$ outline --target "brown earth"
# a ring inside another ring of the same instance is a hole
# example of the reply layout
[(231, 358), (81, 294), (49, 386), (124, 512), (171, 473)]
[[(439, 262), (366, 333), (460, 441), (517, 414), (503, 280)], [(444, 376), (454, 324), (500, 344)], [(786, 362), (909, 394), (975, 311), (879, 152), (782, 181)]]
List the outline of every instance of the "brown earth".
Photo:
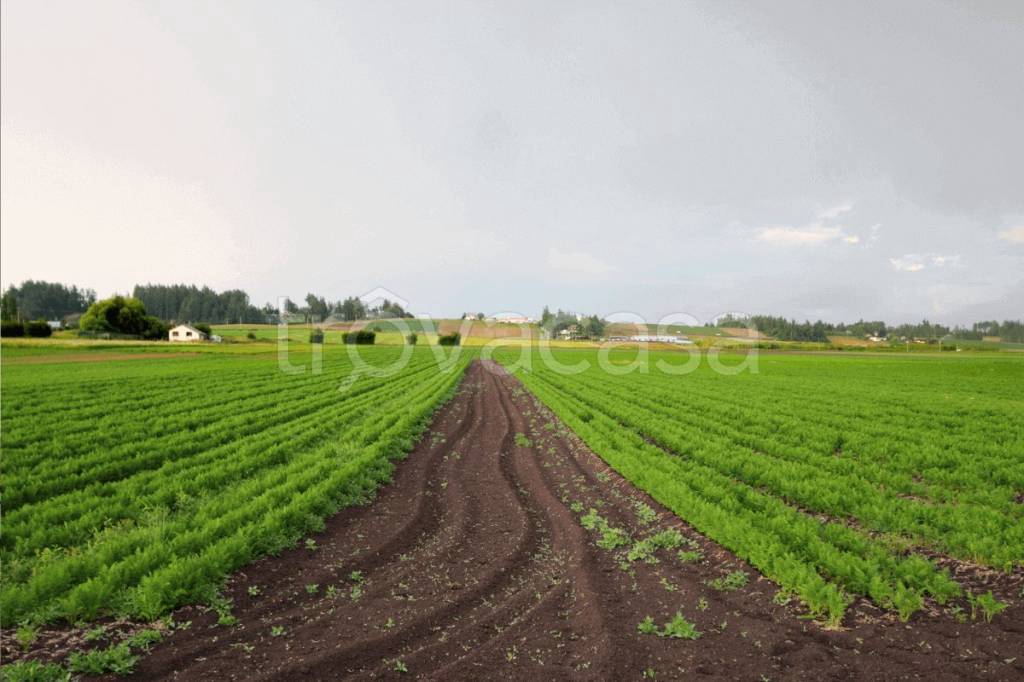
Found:
[[(513, 378), (495, 366), (476, 362), (470, 367), (455, 398), (437, 414), (428, 432), (371, 505), (345, 510), (328, 521), (313, 550), (301, 547), (258, 561), (232, 576), (224, 592), (240, 622), (234, 627), (217, 626), (217, 615), (201, 607), (186, 607), (173, 614), (179, 628), (138, 664), (137, 679), (222, 680), (364, 679), (413, 677), (441, 680), (639, 679), (654, 674), (659, 679), (1021, 679), (1024, 675), (1024, 612), (1018, 600), (991, 623), (958, 623), (949, 613), (930, 608), (905, 624), (863, 602), (850, 609), (844, 629), (832, 632), (805, 618), (797, 604), (777, 598), (777, 587), (725, 550), (702, 537), (613, 472)], [(627, 560), (626, 549), (599, 548), (600, 533), (583, 528), (580, 513), (592, 508), (635, 540), (668, 528), (678, 529), (701, 558), (683, 562), (674, 550), (658, 549), (655, 563)], [(636, 627), (648, 615), (661, 627), (679, 611), (703, 634), (696, 641), (640, 633)], [(743, 570), (750, 583), (731, 591), (716, 590), (709, 581)], [(657, 518), (646, 521), (637, 513), (639, 503), (654, 509)]]

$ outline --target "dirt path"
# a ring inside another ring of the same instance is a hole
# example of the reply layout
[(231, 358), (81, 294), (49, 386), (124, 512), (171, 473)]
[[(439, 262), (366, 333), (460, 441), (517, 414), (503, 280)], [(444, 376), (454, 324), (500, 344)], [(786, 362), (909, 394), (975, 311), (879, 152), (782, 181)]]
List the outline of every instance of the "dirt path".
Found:
[[(511, 377), (477, 362), (470, 368), (455, 398), (438, 413), (429, 431), (371, 505), (342, 511), (315, 537), (316, 549), (299, 548), (256, 562), (233, 576), (225, 592), (240, 623), (233, 627), (218, 626), (214, 613), (193, 606), (177, 611), (173, 619), (192, 624), (175, 632), (140, 662), (136, 678), (194, 680), (267, 680), (416, 677), (443, 680), (518, 679), (641, 679), (646, 671), (661, 680), (704, 676), (734, 679), (1020, 678), (1024, 654), (1024, 618), (1017, 607), (1000, 615), (995, 625), (960, 625), (923, 614), (906, 625), (880, 617), (841, 632), (830, 632), (797, 617), (796, 606), (774, 603), (776, 588), (730, 554), (702, 538), (613, 473)], [(635, 539), (675, 527), (691, 544), (655, 552), (656, 563), (624, 558), (624, 551), (599, 548), (600, 532), (584, 529), (579, 511), (591, 509)], [(695, 641), (639, 633), (636, 626), (649, 615), (660, 627), (679, 611), (703, 634)], [(733, 591), (718, 591), (706, 583), (738, 569), (749, 575), (750, 583)], [(644, 522), (635, 504), (649, 504), (658, 518)], [(686, 562), (677, 557), (679, 549), (701, 553), (702, 559)]]

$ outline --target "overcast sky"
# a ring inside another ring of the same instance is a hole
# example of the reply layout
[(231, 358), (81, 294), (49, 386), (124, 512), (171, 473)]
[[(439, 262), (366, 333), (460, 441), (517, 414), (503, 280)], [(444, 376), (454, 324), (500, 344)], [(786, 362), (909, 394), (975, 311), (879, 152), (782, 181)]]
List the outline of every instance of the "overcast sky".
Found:
[(1024, 2), (779, 2), (411, 2), (58, 2), (7, 0), (2, 4), (2, 189), (2, 284), (30, 278), (76, 283), (105, 295), (143, 283), (192, 283), (248, 290), (256, 303), (315, 292), (335, 299), (385, 286), (407, 300), (414, 312), (446, 316), (469, 310), (538, 313), (544, 303), (602, 315), (631, 310), (652, 320), (676, 311), (704, 320), (725, 310), (809, 318), (968, 321), (1024, 315)]

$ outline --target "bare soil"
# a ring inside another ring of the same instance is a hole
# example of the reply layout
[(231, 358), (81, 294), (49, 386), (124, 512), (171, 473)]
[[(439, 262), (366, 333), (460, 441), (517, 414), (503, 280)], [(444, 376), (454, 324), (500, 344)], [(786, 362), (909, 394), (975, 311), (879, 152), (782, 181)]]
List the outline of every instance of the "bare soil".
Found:
[[(958, 622), (948, 610), (929, 609), (904, 623), (862, 601), (851, 608), (842, 630), (829, 630), (806, 618), (796, 603), (777, 598), (778, 588), (736, 557), (694, 531), (612, 471), (534, 397), (496, 365), (477, 362), (470, 367), (456, 396), (436, 416), (428, 432), (371, 505), (341, 511), (315, 539), (316, 549), (301, 547), (258, 561), (232, 576), (224, 592), (240, 622), (233, 627), (217, 626), (217, 615), (204, 607), (186, 607), (173, 614), (180, 626), (139, 663), (135, 678), (170, 680), (257, 680), (407, 678), (446, 680), (624, 680), (656, 675), (656, 679), (811, 679), (815, 680), (974, 679), (1024, 679), (1024, 609), (1019, 598), (992, 622)], [(635, 540), (672, 527), (680, 531), (701, 558), (683, 561), (675, 550), (659, 549), (651, 561), (626, 559), (626, 548), (608, 550), (597, 545), (600, 534), (581, 526), (581, 513), (591, 509)], [(637, 625), (649, 615), (660, 628), (679, 611), (702, 635), (694, 641), (640, 633)], [(709, 582), (741, 570), (750, 582), (732, 591), (715, 589)], [(638, 515), (638, 503), (654, 510), (654, 520)], [(994, 576), (991, 581), (1003, 597), (1009, 588)]]

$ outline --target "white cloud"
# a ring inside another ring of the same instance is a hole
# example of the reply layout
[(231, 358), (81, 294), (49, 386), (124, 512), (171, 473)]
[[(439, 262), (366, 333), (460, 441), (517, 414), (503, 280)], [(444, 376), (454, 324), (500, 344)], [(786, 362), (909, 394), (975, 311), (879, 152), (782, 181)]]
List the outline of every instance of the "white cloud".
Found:
[(889, 261), (895, 270), (914, 272), (922, 271), (925, 267), (921, 256), (914, 254), (908, 254), (904, 256), (896, 258), (890, 258)]
[(1024, 243), (1024, 225), (1001, 231), (998, 235), (1000, 239), (1015, 243)]
[(853, 207), (852, 204), (840, 204), (827, 209), (819, 213), (819, 218), (826, 220), (834, 220), (839, 216), (850, 211)]
[(918, 272), (924, 270), (927, 266), (938, 267), (962, 267), (961, 258), (959, 254), (951, 255), (946, 255), (929, 253), (925, 254), (908, 254), (888, 260), (895, 270), (910, 272)]
[(936, 254), (931, 255), (931, 263), (939, 268), (947, 265), (953, 267), (961, 267), (961, 256), (958, 254), (950, 256)]
[(870, 228), (870, 233), (866, 244), (866, 248), (872, 248), (879, 239), (879, 232), (882, 226), (882, 223), (877, 223)]
[(760, 228), (755, 237), (757, 241), (767, 242), (777, 244), (802, 245), (815, 245), (838, 240), (851, 245), (860, 243), (861, 239), (858, 235), (847, 233), (845, 226), (836, 221), (839, 217), (853, 209), (853, 204), (845, 203), (830, 207), (819, 212), (817, 220), (803, 226), (778, 225)]
[(590, 254), (583, 252), (563, 252), (553, 247), (548, 250), (547, 263), (549, 267), (564, 274), (580, 276), (600, 277), (605, 276), (615, 271), (615, 267)]
[(813, 224), (802, 227), (791, 227), (781, 226), (762, 228), (758, 231), (756, 239), (760, 241), (781, 244), (819, 244), (836, 239), (842, 236), (842, 230), (838, 227), (828, 227), (817, 224)]

